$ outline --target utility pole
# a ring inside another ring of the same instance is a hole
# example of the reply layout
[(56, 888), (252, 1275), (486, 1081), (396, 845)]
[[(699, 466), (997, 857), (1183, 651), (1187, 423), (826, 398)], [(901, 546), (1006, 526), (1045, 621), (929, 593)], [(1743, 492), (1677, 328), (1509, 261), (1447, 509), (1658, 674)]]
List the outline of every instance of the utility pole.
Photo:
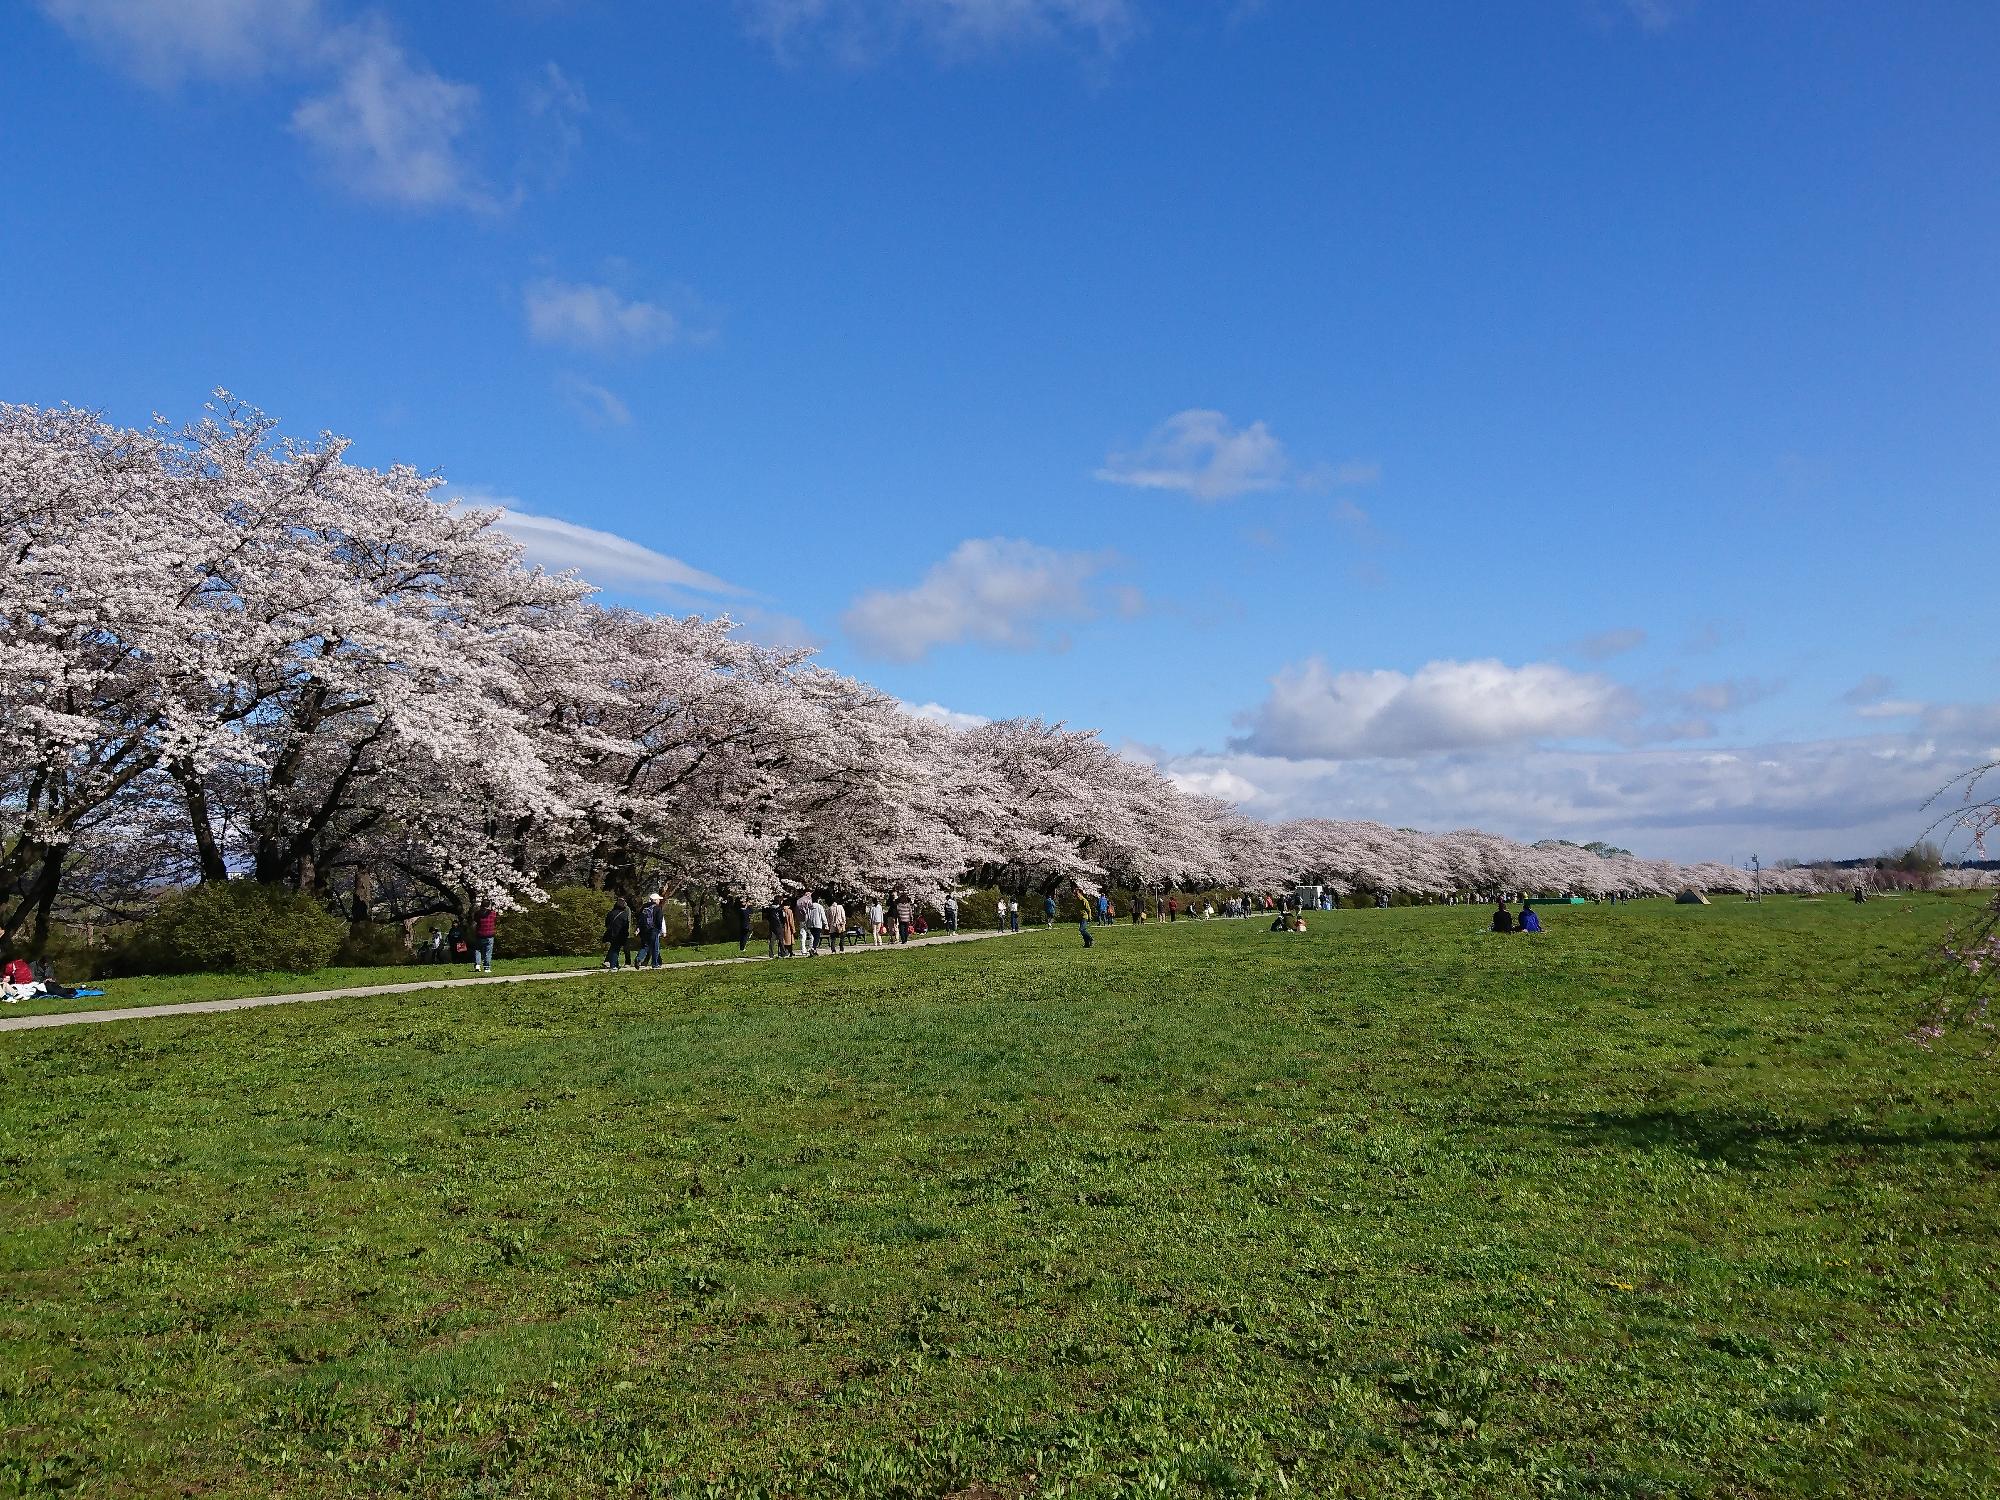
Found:
[(1752, 859), (1753, 879), (1753, 901), (1761, 902), (1761, 866), (1757, 855), (1753, 853)]

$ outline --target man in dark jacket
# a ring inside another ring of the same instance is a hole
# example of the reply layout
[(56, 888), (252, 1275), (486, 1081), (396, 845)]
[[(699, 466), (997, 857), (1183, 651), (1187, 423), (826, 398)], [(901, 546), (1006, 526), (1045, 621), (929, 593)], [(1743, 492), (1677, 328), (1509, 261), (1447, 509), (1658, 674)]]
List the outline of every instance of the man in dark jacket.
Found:
[(615, 971), (620, 968), (620, 958), (631, 929), (630, 913), (623, 898), (619, 896), (607, 916), (604, 932), (604, 939), (607, 951), (602, 968)]
[(1513, 933), (1515, 929), (1514, 918), (1507, 906), (1505, 898), (1501, 897), (1498, 902), (1492, 917), (1491, 930), (1495, 933)]

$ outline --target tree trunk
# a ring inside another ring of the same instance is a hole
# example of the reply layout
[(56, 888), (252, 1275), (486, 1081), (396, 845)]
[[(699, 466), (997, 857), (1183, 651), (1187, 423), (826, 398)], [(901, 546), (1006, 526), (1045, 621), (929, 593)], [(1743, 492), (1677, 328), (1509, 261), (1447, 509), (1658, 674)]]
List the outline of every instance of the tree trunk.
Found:
[(221, 883), (228, 879), (227, 867), (215, 836), (205, 785), (190, 763), (182, 761), (169, 766), (170, 775), (181, 791), (188, 813), (195, 843), (199, 876), (202, 883)]
[(36, 902), (32, 946), (36, 953), (45, 952), (49, 935), (53, 905), (59, 891), (62, 869), (67, 853), (66, 847), (58, 846), (51, 849), (45, 857), (40, 877), (41, 888)]

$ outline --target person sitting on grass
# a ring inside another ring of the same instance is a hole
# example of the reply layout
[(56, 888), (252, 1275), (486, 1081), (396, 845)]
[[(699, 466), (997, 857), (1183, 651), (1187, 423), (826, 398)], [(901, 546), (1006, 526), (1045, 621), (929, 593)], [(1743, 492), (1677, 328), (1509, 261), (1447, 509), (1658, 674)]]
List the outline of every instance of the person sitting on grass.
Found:
[(1498, 900), (1492, 916), (1491, 929), (1494, 933), (1513, 933), (1515, 929), (1514, 919), (1506, 904), (1506, 900), (1503, 895)]
[(1528, 900), (1524, 897), (1522, 909), (1518, 921), (1517, 930), (1522, 933), (1540, 934), (1543, 930), (1539, 917)]
[(38, 997), (42, 994), (42, 986), (35, 976), (32, 967), (26, 959), (17, 955), (10, 957), (0, 971), (0, 999), (10, 1004)]
[(0, 967), (0, 1000), (10, 1004), (36, 998), (73, 999), (79, 996), (102, 994), (100, 990), (80, 990), (59, 984), (46, 964), (39, 966), (16, 954)]

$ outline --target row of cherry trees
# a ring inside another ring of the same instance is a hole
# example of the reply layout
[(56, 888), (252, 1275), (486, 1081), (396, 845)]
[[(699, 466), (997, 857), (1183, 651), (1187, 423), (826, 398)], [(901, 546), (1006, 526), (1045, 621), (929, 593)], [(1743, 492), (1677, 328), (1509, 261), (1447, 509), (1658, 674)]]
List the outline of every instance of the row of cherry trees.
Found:
[(1095, 734), (1022, 718), (958, 732), (909, 714), (892, 696), (814, 664), (808, 653), (746, 642), (726, 619), (674, 618), (597, 605), (583, 582), (530, 567), (490, 512), (441, 503), (432, 475), (349, 464), (341, 438), (282, 438), (264, 415), (224, 400), (189, 431), (121, 429), (88, 412), (0, 405), (0, 700), (12, 751), (0, 764), (0, 938), (45, 931), (57, 912), (132, 913), (170, 885), (241, 877), (313, 891), (365, 918), (459, 909), (476, 897), (527, 903), (560, 881), (764, 900), (787, 886), (929, 893), (966, 881), (1027, 893), (1068, 884), (1282, 889), (1303, 878), (1349, 891), (1638, 893), (1740, 888), (1742, 873), (1519, 844), (1477, 832), (1431, 836), (1354, 823), (1261, 824), (1109, 749)]

